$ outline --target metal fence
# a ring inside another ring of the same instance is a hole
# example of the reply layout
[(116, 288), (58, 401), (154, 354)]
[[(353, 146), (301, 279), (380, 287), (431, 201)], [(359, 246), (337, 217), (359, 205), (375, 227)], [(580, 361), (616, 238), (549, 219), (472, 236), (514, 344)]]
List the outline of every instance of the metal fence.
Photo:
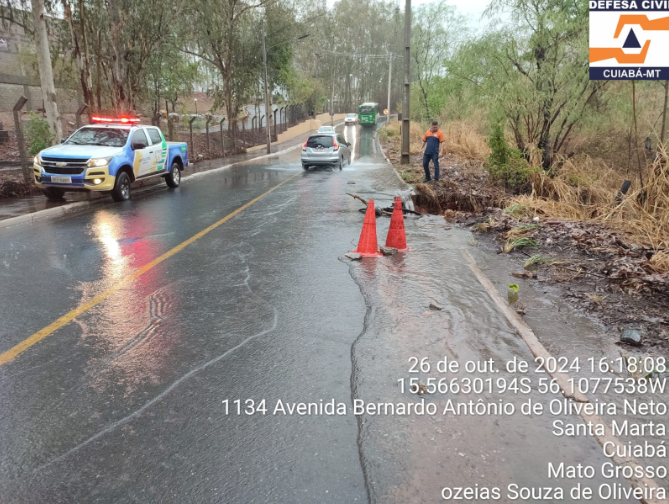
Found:
[[(231, 125), (226, 118), (215, 114), (183, 115), (171, 113), (166, 117), (160, 115), (153, 118), (151, 123), (160, 127), (168, 141), (183, 141), (188, 142), (192, 160), (205, 159), (214, 159), (239, 153), (253, 146), (265, 144), (267, 136), (266, 129), (266, 118), (263, 114), (258, 116), (252, 115), (240, 118)], [(270, 125), (271, 142), (276, 142), (280, 134), (305, 119), (304, 107), (300, 105), (275, 106)]]

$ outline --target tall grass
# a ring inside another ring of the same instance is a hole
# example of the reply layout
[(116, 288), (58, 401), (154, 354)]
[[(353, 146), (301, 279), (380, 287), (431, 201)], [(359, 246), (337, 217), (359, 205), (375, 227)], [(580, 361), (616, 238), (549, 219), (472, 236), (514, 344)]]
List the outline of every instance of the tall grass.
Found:
[[(463, 121), (454, 121), (440, 124), (440, 128), (444, 134), (446, 139), (445, 152), (449, 152), (466, 159), (470, 160), (483, 161), (488, 157), (490, 150), (487, 143), (487, 138), (483, 135), (479, 133), (477, 128), (474, 124)], [(418, 156), (422, 154), (422, 150), (423, 136), (429, 128), (430, 123), (420, 123), (412, 121), (410, 127), (410, 151), (412, 156)], [(397, 121), (384, 127), (388, 131), (384, 134), (385, 138), (392, 137), (400, 137), (401, 124)]]
[[(528, 176), (531, 193), (509, 198), (505, 206), (528, 216), (540, 215), (547, 218), (602, 223), (624, 234), (628, 242), (652, 249), (655, 253), (647, 263), (650, 268), (660, 273), (669, 272), (669, 166), (667, 152), (662, 151), (654, 163), (647, 167), (644, 173), (644, 188), (640, 187), (638, 174), (624, 173), (620, 162), (613, 168), (602, 159), (582, 154), (566, 158), (558, 158), (554, 167), (549, 173), (539, 169)], [(489, 157), (488, 137), (482, 134), (483, 127), (474, 121), (441, 122), (440, 126), (446, 137), (446, 151), (465, 159), (482, 163)], [(421, 154), (422, 138), (429, 125), (411, 122), (411, 155), (416, 156)], [(626, 178), (632, 179), (632, 187), (621, 200), (616, 201), (616, 196)], [(538, 150), (530, 149), (530, 164), (538, 165), (540, 158)], [(395, 123), (388, 126), (394, 128), (399, 138), (400, 124)]]
[[(510, 204), (523, 205), (535, 214), (539, 214), (552, 218), (603, 223), (626, 234), (628, 239), (636, 244), (657, 250), (669, 248), (669, 174), (662, 156), (650, 167), (644, 178), (645, 184), (642, 189), (637, 179), (633, 180), (632, 188), (620, 201), (616, 201), (616, 196), (625, 179), (621, 173), (610, 168), (602, 161), (583, 156), (566, 160), (558, 170), (557, 175), (552, 177), (542, 171), (532, 174), (532, 194), (514, 197)], [(661, 266), (667, 262), (658, 258), (656, 262)]]

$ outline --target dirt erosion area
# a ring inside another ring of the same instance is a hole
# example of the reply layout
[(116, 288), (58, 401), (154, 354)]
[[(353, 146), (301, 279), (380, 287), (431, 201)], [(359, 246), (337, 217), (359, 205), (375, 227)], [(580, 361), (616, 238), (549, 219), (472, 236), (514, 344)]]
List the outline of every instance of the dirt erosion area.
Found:
[[(557, 218), (531, 204), (519, 204), (530, 197), (516, 194), (493, 182), (484, 167), (485, 151), (463, 147), (456, 141), (446, 148), (444, 157), (440, 161), (440, 181), (422, 182), (424, 178), (420, 138), (412, 132), (411, 165), (400, 165), (399, 135), (379, 135), (382, 148), (403, 179), (414, 186), (416, 207), (421, 212), (442, 215), (450, 223), (471, 229), (474, 234), (473, 245), (487, 248), (497, 253), (506, 255), (519, 266), (509, 279), (510, 286), (519, 280), (552, 284), (563, 297), (581, 311), (603, 323), (618, 340), (618, 344), (640, 352), (669, 353), (669, 253), (662, 247), (653, 247), (620, 229), (598, 222)], [(525, 308), (519, 305), (516, 310), (522, 315)]]

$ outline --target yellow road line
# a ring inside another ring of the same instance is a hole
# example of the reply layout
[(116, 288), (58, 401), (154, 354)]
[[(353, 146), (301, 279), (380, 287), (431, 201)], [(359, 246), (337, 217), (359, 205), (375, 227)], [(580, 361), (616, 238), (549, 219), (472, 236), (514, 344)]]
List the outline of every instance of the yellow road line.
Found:
[(179, 252), (186, 247), (226, 222), (282, 186), (299, 174), (295, 174), (232, 212), (221, 219), (142, 267), (129, 276), (112, 287), (64, 315), (34, 334), (0, 355), (0, 366), (10, 362), (20, 354), (53, 333), (79, 316), (97, 305), (130, 283), (156, 266)]

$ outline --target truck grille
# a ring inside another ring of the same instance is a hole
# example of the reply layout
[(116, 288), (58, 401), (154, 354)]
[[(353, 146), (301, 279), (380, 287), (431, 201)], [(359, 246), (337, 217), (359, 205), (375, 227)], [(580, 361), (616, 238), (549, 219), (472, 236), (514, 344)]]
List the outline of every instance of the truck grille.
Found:
[(42, 157), (42, 166), (46, 172), (58, 175), (75, 175), (82, 174), (86, 168), (88, 160), (80, 159), (72, 159), (56, 158)]

